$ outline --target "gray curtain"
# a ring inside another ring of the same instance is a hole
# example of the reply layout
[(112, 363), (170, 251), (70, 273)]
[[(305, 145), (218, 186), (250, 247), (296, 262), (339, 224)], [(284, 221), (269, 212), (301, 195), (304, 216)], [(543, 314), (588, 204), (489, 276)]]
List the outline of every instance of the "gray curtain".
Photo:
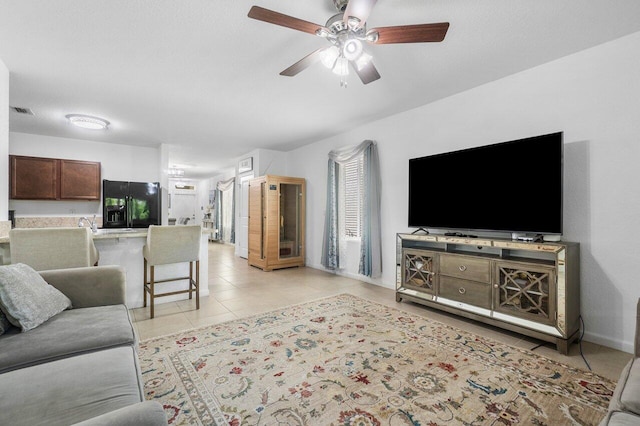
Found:
[(380, 206), (380, 189), (381, 185), (380, 178), (378, 153), (375, 144), (371, 143), (363, 152), (363, 175), (364, 185), (362, 223), (361, 250), (359, 273), (371, 277), (380, 277), (382, 270), (381, 229)]
[(222, 191), (218, 189), (215, 189), (214, 213), (215, 214), (214, 221), (214, 229), (217, 229), (216, 239), (222, 241), (222, 210), (221, 212), (222, 206)]
[(326, 209), (321, 264), (328, 269), (334, 270), (339, 267), (339, 240), (338, 217), (338, 179), (339, 173), (338, 164), (329, 157), (328, 164)]
[(324, 233), (321, 264), (329, 269), (337, 269), (339, 264), (338, 193), (338, 187), (339, 165), (350, 161), (361, 155), (363, 156), (363, 171), (364, 175), (361, 246), (359, 273), (371, 277), (380, 277), (382, 270), (381, 229), (380, 210), (380, 178), (377, 148), (373, 141), (367, 140), (358, 145), (334, 150), (329, 153), (327, 184), (327, 195)]

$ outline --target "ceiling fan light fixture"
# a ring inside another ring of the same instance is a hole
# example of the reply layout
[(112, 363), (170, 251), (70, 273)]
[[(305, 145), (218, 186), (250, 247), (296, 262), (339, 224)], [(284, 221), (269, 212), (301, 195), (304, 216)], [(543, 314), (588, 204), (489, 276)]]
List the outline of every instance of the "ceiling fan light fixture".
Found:
[(349, 73), (348, 64), (349, 64), (348, 60), (344, 57), (339, 57), (336, 61), (334, 66), (332, 70), (333, 72), (334, 73), (342, 77), (347, 76)]
[(359, 39), (353, 38), (349, 38), (344, 44), (342, 49), (344, 57), (348, 60), (353, 61), (357, 60), (363, 52), (363, 48), (362, 44)]
[(104, 119), (97, 117), (87, 115), (77, 114), (69, 114), (65, 116), (69, 121), (72, 125), (86, 129), (95, 130), (106, 130), (110, 123), (110, 122)]
[(335, 46), (331, 46), (323, 51), (321, 54), (321, 62), (326, 68), (333, 69), (339, 56), (339, 49)]
[(291, 77), (296, 75), (317, 62), (321, 61), (335, 73), (341, 76), (341, 86), (346, 88), (349, 62), (364, 85), (379, 79), (380, 75), (373, 63), (370, 55), (364, 53), (363, 43), (385, 44), (442, 42), (449, 27), (448, 22), (380, 27), (367, 30), (367, 19), (378, 0), (332, 0), (339, 12), (328, 19), (323, 26), (258, 6), (252, 6), (248, 14), (249, 18), (323, 37), (331, 44), (332, 48), (319, 48), (281, 72), (280, 75)]
[(370, 62), (372, 60), (372, 56), (369, 54), (365, 52), (363, 52), (354, 62), (354, 63), (356, 67), (359, 71), (363, 70)]

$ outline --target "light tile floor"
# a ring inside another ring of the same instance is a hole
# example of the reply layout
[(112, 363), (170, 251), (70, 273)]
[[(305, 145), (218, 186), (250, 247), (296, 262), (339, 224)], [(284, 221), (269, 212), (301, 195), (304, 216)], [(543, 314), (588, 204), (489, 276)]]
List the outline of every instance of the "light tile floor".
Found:
[[(209, 296), (200, 298), (200, 310), (195, 310), (195, 301), (184, 301), (155, 304), (155, 319), (149, 319), (149, 308), (131, 309), (140, 340), (168, 334), (195, 327), (219, 323), (295, 304), (343, 293), (348, 293), (450, 325), (521, 348), (532, 349), (543, 342), (419, 305), (405, 302), (396, 303), (394, 290), (309, 268), (295, 268), (264, 272), (248, 265), (246, 260), (234, 255), (234, 246), (210, 242), (209, 247)], [(584, 341), (581, 346), (584, 356), (594, 372), (616, 381), (621, 371), (630, 358), (631, 354)], [(578, 344), (571, 345), (569, 356), (558, 354), (554, 345), (546, 343), (534, 351), (541, 355), (581, 369), (587, 369)]]

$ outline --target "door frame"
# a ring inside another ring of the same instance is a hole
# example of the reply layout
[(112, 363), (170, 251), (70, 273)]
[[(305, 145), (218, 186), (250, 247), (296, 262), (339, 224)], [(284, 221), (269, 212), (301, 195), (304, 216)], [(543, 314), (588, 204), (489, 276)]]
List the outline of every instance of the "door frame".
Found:
[(236, 233), (236, 255), (246, 259), (248, 258), (248, 235), (249, 213), (248, 205), (249, 201), (249, 181), (254, 178), (254, 173), (252, 172), (239, 177), (238, 188), (238, 217)]

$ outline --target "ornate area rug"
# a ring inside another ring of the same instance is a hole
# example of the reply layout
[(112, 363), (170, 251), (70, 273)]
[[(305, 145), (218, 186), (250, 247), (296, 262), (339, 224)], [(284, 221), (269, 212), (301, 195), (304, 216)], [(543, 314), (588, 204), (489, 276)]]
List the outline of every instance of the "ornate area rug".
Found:
[(147, 398), (163, 403), (171, 425), (375, 425), (597, 425), (605, 413), (615, 383), (592, 373), (569, 367), (529, 352), (495, 342), (437, 322), (349, 295), (339, 295), (251, 317), (141, 342), (139, 353)]

